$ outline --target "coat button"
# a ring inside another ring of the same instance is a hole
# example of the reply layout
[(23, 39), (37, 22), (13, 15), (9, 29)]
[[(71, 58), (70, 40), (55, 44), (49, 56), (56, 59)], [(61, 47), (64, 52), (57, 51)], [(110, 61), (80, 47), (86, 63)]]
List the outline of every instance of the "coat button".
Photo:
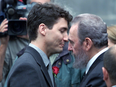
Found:
[(67, 59), (66, 62), (69, 62), (69, 59)]
[(60, 61), (58, 64), (61, 65)]

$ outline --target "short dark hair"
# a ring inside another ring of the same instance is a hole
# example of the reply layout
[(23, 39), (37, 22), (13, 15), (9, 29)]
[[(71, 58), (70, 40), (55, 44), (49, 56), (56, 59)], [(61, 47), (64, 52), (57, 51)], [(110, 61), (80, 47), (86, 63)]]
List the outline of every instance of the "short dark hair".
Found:
[(103, 62), (104, 67), (107, 71), (109, 74), (109, 75), (112, 85), (115, 85), (116, 83), (116, 45), (114, 45), (114, 46), (110, 48), (106, 51), (104, 55)]
[(107, 26), (102, 19), (98, 16), (92, 14), (84, 13), (86, 14), (81, 14), (74, 18), (73, 22), (72, 20), (72, 26), (74, 24), (78, 24), (78, 34), (80, 41), (81, 45), (87, 36), (88, 37), (93, 41), (91, 42), (93, 42), (95, 47), (100, 48), (104, 46), (108, 46), (108, 39), (107, 30)]
[(68, 23), (69, 25), (69, 23), (72, 19), (72, 15), (70, 14), (69, 13), (69, 12), (60, 7), (59, 6), (52, 3), (48, 3), (42, 4), (37, 3), (31, 10), (28, 16), (27, 21), (27, 29), (29, 36), (30, 41), (33, 40), (35, 40), (37, 37), (37, 29), (40, 24), (43, 23), (50, 29), (52, 29), (53, 25), (57, 22), (59, 18), (64, 18)]

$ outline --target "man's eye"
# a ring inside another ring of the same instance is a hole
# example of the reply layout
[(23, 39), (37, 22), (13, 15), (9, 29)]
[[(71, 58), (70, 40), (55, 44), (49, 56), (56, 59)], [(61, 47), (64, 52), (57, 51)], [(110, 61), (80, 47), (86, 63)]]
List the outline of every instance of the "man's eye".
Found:
[(73, 45), (75, 43), (71, 42), (69, 42)]
[(73, 41), (69, 40), (70, 44), (73, 45), (75, 43)]
[(66, 31), (64, 30), (60, 30), (61, 33), (64, 33)]

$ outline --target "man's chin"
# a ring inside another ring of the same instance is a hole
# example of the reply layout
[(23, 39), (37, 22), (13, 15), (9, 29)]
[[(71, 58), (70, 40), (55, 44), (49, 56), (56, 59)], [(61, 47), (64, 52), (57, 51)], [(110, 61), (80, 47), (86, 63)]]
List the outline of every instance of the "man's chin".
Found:
[(63, 48), (61, 48), (57, 51), (60, 52), (64, 51), (63, 50)]
[(75, 59), (75, 62), (73, 63), (73, 67), (78, 69), (79, 67), (81, 69), (86, 67), (88, 61), (88, 57), (85, 53), (84, 55), (84, 52), (77, 55), (74, 55)]
[(86, 65), (84, 64), (80, 64), (82, 63), (78, 64), (74, 62), (73, 65), (74, 68), (78, 69), (82, 69), (86, 67)]
[(63, 48), (60, 48), (56, 50), (56, 53), (59, 53), (63, 51)]
[(73, 55), (76, 59), (76, 55), (72, 52), (74, 51), (70, 51), (71, 55)]

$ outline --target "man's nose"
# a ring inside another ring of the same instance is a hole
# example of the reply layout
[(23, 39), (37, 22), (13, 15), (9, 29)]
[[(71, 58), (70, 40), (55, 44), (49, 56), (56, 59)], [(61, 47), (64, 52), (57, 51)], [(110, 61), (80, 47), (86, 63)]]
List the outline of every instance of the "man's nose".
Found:
[(73, 50), (71, 45), (69, 41), (68, 48), (68, 50), (71, 51)]
[(68, 39), (68, 34), (66, 32), (64, 36), (64, 41), (66, 41), (67, 43)]

